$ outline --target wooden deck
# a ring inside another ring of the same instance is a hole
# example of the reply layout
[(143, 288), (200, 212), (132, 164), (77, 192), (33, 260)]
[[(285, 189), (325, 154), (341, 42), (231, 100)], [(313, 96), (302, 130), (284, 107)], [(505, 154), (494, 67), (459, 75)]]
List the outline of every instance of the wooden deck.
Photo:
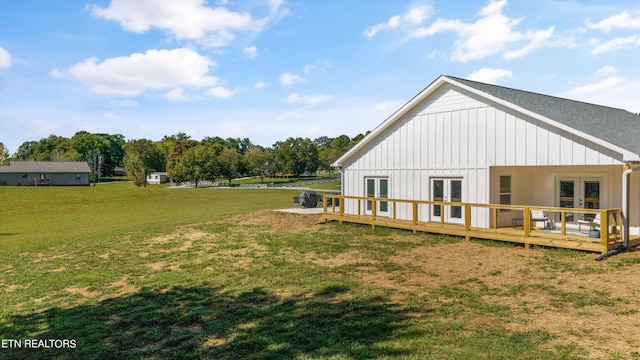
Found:
[[(370, 225), (374, 228), (378, 226), (465, 237), (468, 240), (472, 238), (521, 243), (527, 248), (534, 245), (573, 249), (604, 253), (621, 245), (621, 209), (573, 209), (549, 207), (459, 203), (449, 203), (393, 199), (377, 199), (325, 194), (325, 200), (323, 204), (323, 213), (320, 219), (326, 221), (330, 220)], [(587, 237), (588, 225), (579, 232), (571, 228), (566, 219), (581, 214), (594, 214), (599, 212), (601, 216), (600, 238)], [(428, 214), (420, 214), (420, 209), (426, 212), (425, 208), (431, 208), (440, 205), (441, 212), (448, 207), (462, 207), (461, 223), (457, 224), (446, 223), (443, 216), (437, 221), (420, 221)], [(555, 224), (555, 229), (536, 228), (530, 216), (526, 216), (533, 210), (543, 211), (549, 219), (559, 219)], [(514, 212), (522, 222), (515, 226), (498, 226), (498, 214), (501, 210)], [(489, 216), (490, 227), (471, 226), (475, 223), (472, 215), (481, 213), (473, 209), (486, 209), (482, 213)], [(410, 219), (398, 217), (400, 205), (411, 209)], [(388, 216), (374, 215), (381, 202), (385, 204), (388, 211)], [(640, 245), (640, 236), (631, 236), (628, 246)], [(344, 212), (347, 205), (352, 213)], [(364, 212), (365, 206), (370, 211)]]

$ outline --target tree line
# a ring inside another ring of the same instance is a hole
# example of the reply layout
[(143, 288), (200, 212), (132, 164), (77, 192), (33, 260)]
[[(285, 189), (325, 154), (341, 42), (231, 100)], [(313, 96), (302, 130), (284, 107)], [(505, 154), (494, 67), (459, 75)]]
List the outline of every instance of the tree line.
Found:
[(139, 186), (146, 185), (147, 175), (153, 172), (166, 172), (168, 177), (175, 182), (194, 182), (197, 186), (200, 181), (224, 178), (230, 182), (235, 178), (245, 176), (259, 176), (263, 182), (266, 176), (278, 173), (290, 174), (296, 177), (322, 170), (332, 171), (331, 164), (365, 136), (360, 134), (353, 138), (343, 134), (334, 138), (322, 136), (312, 140), (308, 138), (292, 137), (266, 148), (252, 143), (248, 138), (237, 138), (205, 137), (200, 142), (183, 133), (163, 137), (159, 142), (146, 139), (125, 140), (124, 136), (80, 131), (70, 138), (53, 135), (38, 141), (29, 141), (24, 143), (10, 157), (7, 149), (0, 143), (2, 165), (12, 161), (86, 161), (91, 169), (91, 176), (94, 183), (102, 176), (114, 176), (121, 168)]

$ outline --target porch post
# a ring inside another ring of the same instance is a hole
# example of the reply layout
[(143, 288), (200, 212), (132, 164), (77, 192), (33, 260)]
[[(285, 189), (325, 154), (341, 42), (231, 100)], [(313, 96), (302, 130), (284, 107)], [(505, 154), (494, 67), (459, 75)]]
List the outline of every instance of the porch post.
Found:
[(608, 211), (604, 210), (605, 211), (600, 211), (600, 230), (601, 244), (603, 248), (602, 252), (605, 253), (608, 251), (609, 229), (608, 222), (609, 220), (608, 215)]
[(636, 168), (631, 168), (631, 163), (626, 163), (628, 164), (624, 167), (628, 170), (623, 171), (622, 178), (622, 221), (623, 225), (622, 232), (622, 246), (628, 249), (628, 241), (630, 233), (629, 230), (629, 213), (630, 209), (629, 202), (629, 184), (631, 172), (632, 173), (640, 170), (640, 166), (634, 167)]
[(523, 216), (524, 236), (529, 238), (530, 234), (531, 220), (530, 208), (528, 207), (524, 207), (523, 212)]
[(470, 237), (471, 217), (471, 205), (467, 204), (466, 203), (464, 208), (465, 210), (464, 218), (465, 220), (465, 240), (470, 241)]

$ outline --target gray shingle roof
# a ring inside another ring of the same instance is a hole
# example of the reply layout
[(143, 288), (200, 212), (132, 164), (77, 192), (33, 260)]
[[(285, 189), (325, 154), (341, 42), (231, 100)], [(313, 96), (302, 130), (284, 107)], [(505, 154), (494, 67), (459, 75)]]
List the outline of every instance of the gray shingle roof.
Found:
[(567, 99), (536, 93), (493, 85), (473, 81), (450, 76), (446, 77), (485, 93), (558, 122), (632, 152), (640, 155), (640, 116), (625, 110)]
[(91, 170), (86, 162), (42, 162), (28, 161), (24, 162), (18, 161), (12, 161), (9, 166), (0, 166), (0, 173), (89, 173)]

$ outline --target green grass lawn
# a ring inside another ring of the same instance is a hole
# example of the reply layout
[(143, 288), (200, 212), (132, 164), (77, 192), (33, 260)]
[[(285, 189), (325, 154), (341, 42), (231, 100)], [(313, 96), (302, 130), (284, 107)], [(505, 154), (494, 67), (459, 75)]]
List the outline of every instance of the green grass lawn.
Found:
[[(160, 185), (141, 188), (125, 183), (76, 188), (33, 187), (0, 187), (0, 339), (73, 339), (76, 348), (26, 349), (0, 348), (1, 359), (102, 359), (233, 359), (242, 358), (355, 359), (374, 358), (397, 359), (575, 359), (593, 357), (587, 345), (555, 340), (565, 334), (530, 325), (530, 314), (551, 310), (586, 319), (598, 315), (638, 317), (633, 300), (586, 284), (584, 288), (564, 288), (558, 274), (603, 276), (605, 272), (640, 266), (637, 255), (591, 265), (584, 265), (582, 253), (561, 251), (543, 255), (532, 249), (524, 253), (521, 265), (528, 276), (509, 277), (515, 269), (488, 269), (450, 278), (453, 269), (442, 266), (427, 270), (424, 264), (450, 255), (441, 249), (466, 247), (461, 239), (386, 229), (336, 224), (315, 225), (315, 217), (260, 211), (290, 206), (295, 191), (271, 189), (170, 189)], [(513, 252), (513, 248), (473, 243), (477, 251)], [(603, 358), (640, 358), (639, 352), (619, 351)], [(573, 327), (576, 336), (587, 338), (596, 335)]]

